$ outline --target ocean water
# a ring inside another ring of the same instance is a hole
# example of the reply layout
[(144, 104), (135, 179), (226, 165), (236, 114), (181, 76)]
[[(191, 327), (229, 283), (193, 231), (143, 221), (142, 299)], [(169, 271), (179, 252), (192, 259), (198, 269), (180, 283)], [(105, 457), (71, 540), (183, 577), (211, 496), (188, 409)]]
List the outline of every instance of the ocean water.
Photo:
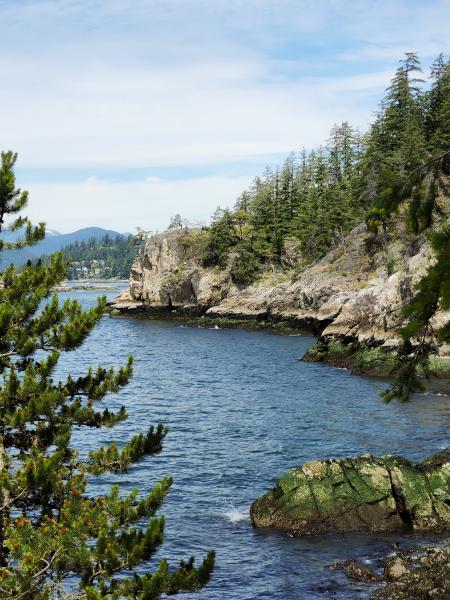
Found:
[[(217, 565), (211, 582), (202, 592), (180, 596), (187, 599), (212, 600), (242, 600), (265, 599), (288, 600), (326, 598), (354, 599), (369, 598), (372, 587), (348, 580), (342, 572), (327, 569), (330, 563), (352, 557), (376, 567), (380, 558), (391, 552), (394, 541), (406, 546), (428, 541), (411, 535), (323, 535), (297, 539), (273, 530), (253, 530), (248, 516), (251, 502), (267, 491), (284, 471), (312, 459), (372, 453), (399, 453), (416, 460), (450, 445), (450, 397), (420, 394), (407, 405), (384, 404), (377, 394), (387, 385), (384, 380), (353, 376), (347, 371), (320, 364), (301, 363), (298, 359), (315, 340), (310, 336), (279, 336), (268, 333), (184, 326), (181, 322), (105, 316), (82, 348), (63, 357), (60, 372), (82, 373), (88, 365), (119, 366), (130, 353), (135, 357), (135, 376), (127, 388), (107, 399), (108, 407), (126, 406), (130, 419), (113, 429), (74, 432), (74, 442), (82, 453), (111, 442), (124, 443), (134, 434), (145, 431), (150, 424), (164, 423), (171, 428), (161, 454), (143, 459), (125, 474), (103, 476), (91, 481), (90, 492), (105, 493), (111, 484), (118, 483), (123, 494), (136, 487), (144, 494), (161, 478), (170, 474), (175, 481), (162, 509), (166, 519), (166, 539), (153, 562), (166, 557), (174, 568), (179, 560), (194, 555), (199, 559), (210, 549), (216, 549)], [(78, 291), (68, 294), (79, 299), (86, 308), (95, 302), (96, 292)]]

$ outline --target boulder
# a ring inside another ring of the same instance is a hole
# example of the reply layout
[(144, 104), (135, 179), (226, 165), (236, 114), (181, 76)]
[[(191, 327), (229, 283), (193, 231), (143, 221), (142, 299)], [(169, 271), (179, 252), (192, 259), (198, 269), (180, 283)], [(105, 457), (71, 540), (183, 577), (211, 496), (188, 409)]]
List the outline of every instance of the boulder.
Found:
[(290, 531), (298, 535), (304, 535), (328, 532), (391, 532), (405, 529), (436, 532), (450, 529), (450, 451), (431, 457), (420, 463), (414, 463), (399, 457), (390, 455), (378, 457), (364, 455), (354, 458), (313, 461), (287, 472), (276, 484), (274, 488), (252, 504), (250, 514), (254, 527), (272, 527)]

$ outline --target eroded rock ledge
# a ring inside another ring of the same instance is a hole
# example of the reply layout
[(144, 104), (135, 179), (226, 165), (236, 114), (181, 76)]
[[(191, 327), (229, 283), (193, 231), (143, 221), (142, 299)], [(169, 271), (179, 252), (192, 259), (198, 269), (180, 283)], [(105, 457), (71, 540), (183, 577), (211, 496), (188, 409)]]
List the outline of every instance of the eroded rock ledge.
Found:
[[(144, 243), (132, 269), (129, 289), (114, 300), (110, 305), (121, 312), (137, 312), (196, 316), (205, 315), (209, 318), (280, 322), (321, 335), (326, 347), (334, 340), (363, 347), (378, 347), (389, 351), (398, 345), (398, 330), (402, 323), (401, 308), (411, 297), (415, 285), (422, 277), (433, 260), (432, 251), (424, 236), (412, 240), (404, 233), (400, 219), (397, 228), (393, 228), (389, 238), (369, 241), (366, 225), (360, 224), (341, 243), (320, 261), (299, 273), (268, 268), (254, 285), (243, 288), (233, 285), (228, 269), (204, 268), (201, 263), (201, 253), (196, 245), (202, 234), (197, 229), (178, 229), (151, 236)], [(450, 313), (440, 312), (436, 317), (434, 325), (439, 328), (450, 319)], [(450, 347), (440, 347), (441, 356), (450, 356)], [(315, 361), (324, 357), (310, 355)]]
[(377, 458), (367, 454), (355, 458), (314, 461), (289, 471), (278, 481), (273, 489), (252, 504), (250, 514), (254, 527), (271, 527), (290, 531), (297, 535), (306, 535), (330, 532), (389, 532), (407, 529), (421, 531), (436, 532), (450, 530), (450, 451), (430, 457), (418, 464), (396, 456), (388, 455)]

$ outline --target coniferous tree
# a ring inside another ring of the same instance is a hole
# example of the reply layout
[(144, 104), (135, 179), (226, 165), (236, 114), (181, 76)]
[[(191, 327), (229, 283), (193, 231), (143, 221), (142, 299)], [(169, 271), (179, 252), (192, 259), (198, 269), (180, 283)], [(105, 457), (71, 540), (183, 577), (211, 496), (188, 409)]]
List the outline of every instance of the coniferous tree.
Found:
[(428, 95), (428, 100), (426, 103), (426, 130), (429, 142), (429, 148), (437, 153), (446, 153), (450, 147), (450, 60), (445, 62), (442, 53), (432, 65), (431, 74), (433, 84)]
[[(432, 86), (428, 91), (422, 92), (422, 70), (417, 53), (410, 52), (405, 54), (387, 90), (375, 120), (368, 133), (361, 137), (347, 122), (334, 126), (326, 147), (289, 156), (281, 169), (266, 169), (262, 178), (256, 178), (252, 186), (239, 198), (234, 211), (228, 211), (221, 220), (215, 219), (207, 235), (206, 256), (208, 264), (224, 266), (230, 260), (230, 272), (235, 282), (244, 285), (251, 283), (265, 265), (283, 265), (283, 246), (288, 237), (298, 240), (298, 259), (301, 266), (319, 259), (365, 217), (368, 233), (383, 244), (389, 239), (392, 216), (398, 216), (401, 206), (407, 236), (429, 235), (437, 261), (402, 311), (406, 326), (400, 331), (402, 342), (395, 371), (397, 381), (385, 397), (407, 399), (412, 391), (420, 386), (419, 372), (426, 374), (429, 364), (431, 325), (435, 312), (447, 306), (444, 292), (448, 285), (448, 238), (444, 223), (440, 234), (436, 233), (437, 224), (449, 217), (439, 206), (440, 199), (449, 197), (450, 183), (450, 64), (441, 54), (431, 67)], [(437, 336), (443, 339), (446, 333), (442, 330)]]
[[(98, 367), (77, 378), (69, 376), (57, 384), (53, 379), (55, 368), (63, 355), (81, 345), (103, 314), (105, 302), (101, 299), (96, 307), (84, 312), (76, 301), (68, 300), (61, 305), (51, 289), (64, 278), (67, 265), (61, 254), (55, 254), (47, 264), (41, 261), (30, 263), (19, 273), (12, 265), (3, 273), (0, 295), (0, 594), (3, 599), (45, 600), (59, 596), (62, 582), (69, 577), (80, 585), (76, 597), (91, 600), (129, 598), (147, 600), (159, 598), (161, 594), (201, 588), (208, 581), (215, 557), (211, 552), (199, 568), (194, 568), (193, 558), (171, 572), (165, 560), (147, 574), (137, 574), (163, 542), (164, 518), (156, 515), (172, 483), (169, 478), (157, 483), (147, 495), (138, 499), (137, 490), (124, 497), (117, 486), (105, 497), (90, 497), (86, 491), (87, 477), (107, 472), (122, 472), (140, 458), (160, 451), (167, 429), (161, 425), (133, 438), (120, 450), (115, 444), (91, 452), (87, 458), (81, 458), (70, 442), (73, 427), (111, 427), (128, 417), (124, 408), (114, 412), (100, 405), (108, 392), (116, 392), (127, 383), (132, 373), (132, 360), (117, 371)], [(9, 216), (17, 214), (26, 206), (28, 193), (15, 189), (14, 166), (17, 156), (10, 152), (3, 153), (0, 174), (0, 223), (3, 229)], [(9, 225), (10, 229), (26, 226), (26, 237), (19, 245), (33, 243), (44, 237), (44, 226), (33, 229), (26, 219), (19, 217)], [(143, 520), (148, 524), (142, 528), (138, 526)]]
[[(213, 218), (205, 247), (204, 264), (224, 266), (231, 250), (235, 253), (230, 265), (232, 277), (236, 283), (251, 282), (261, 270), (264, 264), (283, 265), (285, 244), (288, 239), (297, 240), (298, 250), (303, 263), (309, 263), (320, 258), (352, 228), (363, 217), (363, 206), (359, 203), (355, 190), (358, 179), (359, 161), (362, 149), (361, 138), (346, 122), (333, 129), (329, 145), (316, 151), (302, 152), (298, 157), (291, 152), (281, 168), (266, 168), (262, 178), (256, 178), (251, 187), (239, 197), (234, 209)], [(245, 271), (245, 277), (236, 276)], [(244, 262), (248, 266), (243, 270)], [(232, 265), (233, 261), (241, 264)]]
[[(423, 389), (422, 377), (430, 374), (430, 354), (435, 350), (433, 340), (449, 341), (450, 335), (449, 326), (433, 331), (433, 320), (437, 310), (449, 310), (450, 273), (448, 266), (450, 259), (450, 231), (447, 213), (438, 208), (438, 198), (449, 198), (450, 148), (450, 70), (442, 55), (434, 62), (431, 72), (433, 84), (428, 92), (421, 94), (417, 84), (422, 82), (413, 75), (421, 70), (417, 55), (408, 52), (389, 89), (387, 99), (383, 104), (382, 111), (371, 131), (368, 142), (368, 149), (364, 158), (366, 171), (368, 164), (378, 162), (381, 168), (371, 170), (377, 193), (372, 201), (374, 205), (367, 217), (366, 222), (370, 230), (376, 232), (382, 224), (384, 231), (388, 231), (390, 215), (396, 211), (403, 202), (407, 205), (406, 222), (408, 229), (413, 235), (427, 232), (435, 255), (435, 262), (418, 285), (411, 298), (401, 310), (405, 324), (400, 330), (401, 342), (394, 371), (395, 380), (392, 386), (382, 394), (386, 401), (396, 399), (407, 401), (413, 392)], [(439, 220), (444, 222), (436, 229)], [(389, 118), (386, 125), (386, 113)]]

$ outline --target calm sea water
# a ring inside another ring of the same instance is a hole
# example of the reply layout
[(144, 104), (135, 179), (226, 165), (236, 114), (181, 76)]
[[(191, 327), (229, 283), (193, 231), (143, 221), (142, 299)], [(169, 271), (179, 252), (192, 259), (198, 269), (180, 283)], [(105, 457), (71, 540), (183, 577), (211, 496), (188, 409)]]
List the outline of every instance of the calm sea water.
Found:
[[(276, 531), (253, 530), (248, 515), (251, 502), (267, 491), (284, 471), (311, 459), (372, 453), (399, 453), (414, 459), (450, 446), (450, 397), (421, 395), (407, 405), (384, 405), (377, 394), (386, 384), (380, 380), (353, 376), (346, 371), (319, 364), (302, 363), (298, 359), (315, 340), (308, 336), (275, 336), (267, 333), (182, 327), (179, 322), (105, 317), (82, 348), (67, 355), (61, 365), (76, 374), (89, 365), (120, 365), (130, 353), (135, 356), (135, 375), (128, 388), (107, 400), (110, 407), (126, 406), (130, 418), (112, 430), (77, 432), (73, 439), (83, 452), (111, 442), (123, 443), (133, 434), (145, 431), (148, 425), (162, 422), (171, 427), (162, 454), (142, 460), (124, 475), (103, 477), (91, 483), (91, 491), (104, 494), (112, 483), (119, 483), (124, 494), (136, 486), (144, 493), (161, 477), (171, 475), (175, 482), (161, 512), (166, 516), (166, 540), (156, 559), (167, 557), (173, 565), (192, 554), (201, 558), (209, 548), (217, 551), (217, 565), (211, 584), (200, 593), (181, 596), (199, 600), (310, 599), (331, 597), (345, 599), (367, 598), (371, 590), (367, 586), (350, 581), (341, 573), (326, 569), (332, 561), (355, 557), (375, 566), (377, 560), (388, 553), (394, 540), (408, 546), (418, 541), (412, 536), (384, 535), (326, 535), (297, 539)], [(96, 293), (79, 291), (72, 293), (86, 307), (95, 303)]]

